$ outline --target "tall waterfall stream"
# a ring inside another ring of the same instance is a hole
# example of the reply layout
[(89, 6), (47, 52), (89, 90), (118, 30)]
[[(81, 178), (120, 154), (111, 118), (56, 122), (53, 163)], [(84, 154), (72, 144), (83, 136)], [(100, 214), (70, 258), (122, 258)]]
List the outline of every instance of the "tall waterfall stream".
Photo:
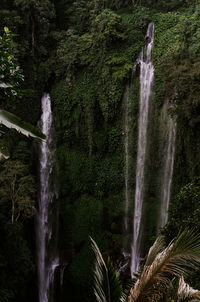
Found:
[(147, 45), (142, 51), (140, 55), (139, 61), (140, 65), (140, 101), (139, 110), (138, 133), (138, 144), (137, 159), (136, 178), (135, 201), (133, 223), (133, 239), (131, 259), (131, 272), (132, 276), (139, 268), (140, 260), (140, 241), (141, 223), (143, 203), (144, 196), (145, 174), (145, 165), (147, 146), (147, 134), (149, 113), (150, 103), (150, 99), (152, 91), (153, 82), (154, 76), (154, 69), (153, 64), (151, 59), (151, 55), (153, 46), (154, 36), (154, 24), (150, 22), (147, 32), (146, 36), (147, 40)]
[[(161, 203), (160, 214), (160, 218), (158, 222), (158, 228), (160, 228), (164, 227), (167, 222), (168, 218), (168, 211), (170, 199), (171, 188), (173, 172), (174, 163), (175, 151), (176, 131), (177, 127), (176, 117), (174, 116), (169, 116), (167, 113), (167, 121), (165, 121), (166, 119), (164, 118), (165, 123), (167, 126), (166, 138), (166, 144), (164, 152), (164, 168), (163, 175), (162, 179), (163, 179), (162, 183), (161, 192)], [(163, 106), (167, 108), (165, 109), (164, 107), (164, 111), (168, 109), (168, 106)]]
[[(128, 217), (130, 202), (130, 188), (129, 184), (130, 172), (130, 164), (129, 160), (130, 156), (130, 139), (131, 141), (130, 134), (130, 105), (129, 90), (129, 86), (127, 85), (125, 90), (124, 97), (124, 103), (125, 111), (124, 115), (125, 135), (125, 210), (124, 225), (125, 237), (129, 230)], [(126, 242), (125, 242), (124, 247), (124, 249), (123, 253), (126, 254)]]
[(39, 168), (40, 178), (40, 191), (39, 198), (38, 213), (36, 219), (37, 260), (38, 270), (39, 296), (39, 302), (46, 302), (53, 301), (49, 294), (51, 293), (54, 276), (55, 269), (59, 266), (59, 258), (56, 256), (54, 248), (51, 247), (52, 236), (53, 230), (53, 223), (51, 206), (53, 201), (53, 192), (51, 188), (51, 183), (50, 179), (52, 168), (52, 152), (51, 148), (52, 138), (51, 131), (52, 125), (52, 121), (51, 102), (49, 94), (45, 94), (42, 98), (42, 107), (41, 126), (41, 130), (46, 136), (46, 140), (40, 143), (40, 164)]

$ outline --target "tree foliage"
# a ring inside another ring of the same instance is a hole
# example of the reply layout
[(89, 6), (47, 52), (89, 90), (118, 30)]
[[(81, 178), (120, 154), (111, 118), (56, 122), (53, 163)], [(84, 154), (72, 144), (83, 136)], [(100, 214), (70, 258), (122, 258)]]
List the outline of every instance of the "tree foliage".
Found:
[(169, 216), (169, 221), (164, 230), (164, 232), (168, 238), (172, 239), (178, 232), (182, 228), (188, 227), (197, 230), (195, 231), (200, 231), (199, 219), (200, 217), (200, 179), (196, 177), (193, 181), (182, 187), (178, 194), (176, 199), (173, 204), (171, 204)]
[[(198, 191), (198, 184), (191, 195), (186, 187), (181, 197), (175, 200), (174, 194), (183, 183), (187, 183), (191, 176), (199, 175), (199, 156), (194, 156), (199, 148), (198, 132), (199, 114), (199, 9), (193, 1), (171, 0), (167, 1), (97, 0), (30, 0), (1, 0), (0, 21), (1, 27), (8, 26), (16, 35), (4, 32), (0, 45), (5, 42), (9, 44), (8, 53), (2, 55), (8, 58), (10, 52), (13, 56), (7, 67), (5, 84), (13, 82), (14, 92), (11, 87), (1, 88), (1, 102), (5, 109), (35, 124), (40, 115), (40, 97), (45, 89), (50, 90), (54, 108), (57, 163), (60, 177), (55, 177), (59, 188), (60, 222), (59, 245), (62, 256), (68, 262), (68, 267), (65, 271), (65, 296), (71, 300), (92, 301), (94, 296), (90, 296), (91, 268), (91, 255), (88, 251), (88, 233), (95, 237), (107, 253), (117, 258), (121, 254), (122, 232), (121, 228), (124, 204), (124, 155), (123, 96), (124, 88), (130, 80), (133, 66), (144, 44), (147, 25), (152, 19), (155, 23), (155, 42), (154, 53), (155, 81), (152, 108), (154, 99), (157, 104), (157, 118), (160, 112), (158, 107), (168, 98), (177, 104), (175, 110), (178, 115), (177, 156), (175, 163), (173, 189), (172, 195), (174, 202), (167, 234), (171, 239), (176, 235), (183, 224), (198, 228)], [(32, 273), (32, 263), (27, 236), (23, 232), (26, 224), (32, 236), (32, 221), (25, 218), (33, 214), (34, 196), (31, 192), (35, 187), (32, 175), (37, 169), (33, 169), (32, 150), (30, 143), (11, 130), (2, 137), (0, 147), (10, 152), (11, 160), (1, 165), (2, 197), (0, 222), (2, 226), (1, 237), (4, 241), (4, 246), (1, 256), (4, 275), (1, 279), (0, 294), (5, 301), (27, 301), (31, 295), (19, 292), (25, 283), (29, 290), (34, 287), (28, 284), (21, 276), (29, 277)], [(131, 156), (131, 196), (134, 196), (135, 178), (134, 174), (135, 168), (139, 86), (139, 78), (134, 83), (134, 93), (131, 94), (133, 118), (131, 122), (134, 140)], [(20, 80), (19, 61), (25, 77), (21, 87), (32, 89), (32, 95), (17, 99), (16, 91), (19, 96), (24, 93), (17, 84)], [(15, 186), (21, 188), (14, 202), (13, 224), (11, 222), (11, 211), (12, 207), (10, 185), (16, 177)], [(157, 204), (155, 184), (153, 179), (148, 206), (156, 217), (150, 202)], [(152, 162), (158, 160), (154, 153), (148, 161), (149, 172), (155, 168)], [(19, 79), (10, 78), (11, 69), (18, 69)], [(155, 143), (156, 131), (151, 138), (151, 145)], [(13, 254), (6, 255), (6, 249), (13, 249)], [(30, 238), (32, 251), (34, 254), (34, 241)], [(184, 208), (193, 213), (187, 217)], [(16, 236), (20, 238), (18, 244), (13, 240)], [(16, 267), (25, 262), (18, 271)], [(11, 257), (16, 254), (15, 262)], [(8, 272), (5, 267), (10, 263)], [(188, 205), (188, 198), (193, 201)], [(21, 170), (26, 177), (22, 178)], [(10, 180), (5, 174), (7, 170)], [(4, 93), (10, 94), (9, 99)], [(16, 101), (10, 102), (11, 97)], [(4, 83), (0, 77), (0, 84)], [(149, 237), (149, 230), (145, 235)], [(37, 299), (33, 293), (33, 300)]]
[(11, 33), (7, 27), (4, 27), (4, 32), (2, 36), (0, 38), (0, 98), (1, 102), (8, 98), (17, 96), (19, 93), (20, 82), (23, 80), (23, 76), (22, 71), (19, 66), (17, 62), (17, 60), (14, 53), (13, 40), (14, 34)]
[(0, 182), (1, 186), (0, 193), (0, 197), (1, 211), (5, 213), (6, 209), (9, 214), (10, 212), (10, 219), (12, 223), (20, 218), (20, 219), (32, 217), (35, 213), (35, 199), (36, 195), (35, 184), (34, 178), (30, 175), (28, 167), (19, 161), (7, 160), (5, 163), (1, 164), (0, 171)]

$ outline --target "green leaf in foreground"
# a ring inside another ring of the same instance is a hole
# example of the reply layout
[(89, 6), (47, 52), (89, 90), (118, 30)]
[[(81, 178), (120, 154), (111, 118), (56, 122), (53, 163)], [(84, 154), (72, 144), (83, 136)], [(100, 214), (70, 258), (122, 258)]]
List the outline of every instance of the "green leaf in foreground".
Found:
[(106, 263), (95, 241), (91, 238), (90, 237), (92, 244), (92, 248), (95, 254), (96, 258), (94, 272), (94, 278), (95, 282), (94, 287), (94, 292), (96, 297), (96, 301), (101, 302), (120, 302), (122, 297), (122, 287), (119, 280), (116, 272), (109, 258)]
[(0, 110), (0, 124), (2, 124), (8, 128), (12, 128), (16, 130), (24, 135), (29, 136), (40, 139), (45, 139), (45, 135), (32, 125), (22, 120), (17, 116), (9, 112), (4, 110)]

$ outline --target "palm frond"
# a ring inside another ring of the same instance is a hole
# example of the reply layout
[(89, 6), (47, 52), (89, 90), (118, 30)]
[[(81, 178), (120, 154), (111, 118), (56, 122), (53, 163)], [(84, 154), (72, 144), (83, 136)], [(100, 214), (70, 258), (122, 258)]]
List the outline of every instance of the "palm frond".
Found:
[(190, 300), (190, 301), (194, 299), (198, 301), (200, 301), (200, 291), (198, 290), (193, 289), (190, 285), (185, 282), (183, 276), (179, 279), (178, 296), (178, 301), (183, 301)]
[(0, 124), (2, 124), (8, 128), (13, 128), (24, 135), (29, 136), (40, 139), (44, 139), (45, 137), (45, 135), (32, 125), (28, 123), (23, 121), (17, 116), (9, 112), (4, 110), (0, 110)]
[(151, 265), (154, 260), (158, 254), (159, 253), (164, 249), (165, 245), (165, 243), (164, 236), (159, 236), (156, 240), (153, 245), (149, 250), (145, 264), (145, 266), (147, 266)]
[(200, 261), (200, 235), (192, 231), (186, 230), (180, 234), (176, 240), (172, 242), (156, 256), (154, 260), (151, 265), (145, 265), (141, 273), (140, 277), (137, 281), (135, 285), (131, 290), (129, 298), (129, 302), (144, 301), (155, 301), (161, 299), (166, 291), (173, 277), (176, 276), (181, 277), (179, 276), (190, 274), (190, 269), (195, 267)]
[(109, 257), (107, 260), (108, 278), (110, 286), (109, 285), (110, 291), (110, 301), (113, 302), (117, 302), (121, 301), (122, 292), (122, 288), (121, 284), (117, 275), (117, 271), (115, 270), (113, 265)]
[(103, 287), (104, 281), (104, 277), (105, 273), (107, 276), (107, 268), (101, 253), (95, 241), (90, 237), (90, 239), (92, 243), (92, 248), (94, 252), (96, 257), (94, 273), (94, 278), (95, 284), (94, 291), (96, 298), (98, 302), (106, 302), (106, 294)]
[(122, 294), (122, 287), (117, 276), (117, 274), (109, 258), (108, 258), (107, 262), (105, 262), (101, 253), (95, 241), (90, 237), (90, 239), (92, 243), (92, 248), (95, 254), (96, 258), (95, 262), (94, 275), (94, 291), (97, 302), (120, 302), (120, 301)]
[(134, 286), (135, 282), (135, 278), (133, 279), (132, 279), (128, 281), (126, 281), (125, 288), (124, 286), (120, 301), (123, 302), (127, 302), (129, 298), (131, 288)]

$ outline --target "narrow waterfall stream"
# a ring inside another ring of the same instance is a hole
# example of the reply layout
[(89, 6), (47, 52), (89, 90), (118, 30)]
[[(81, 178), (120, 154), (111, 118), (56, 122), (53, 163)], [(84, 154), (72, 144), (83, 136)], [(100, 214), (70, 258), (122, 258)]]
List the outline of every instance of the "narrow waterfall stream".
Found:
[(123, 245), (123, 253), (124, 257), (130, 257), (130, 247), (128, 243), (128, 239), (127, 237), (129, 233), (130, 235), (130, 223), (129, 219), (130, 213), (129, 215), (132, 196), (131, 198), (132, 193), (130, 181), (132, 174), (131, 176), (132, 165), (131, 167), (132, 156), (132, 152), (133, 138), (132, 140), (133, 133), (132, 129), (133, 125), (133, 117), (132, 104), (134, 100), (132, 99), (131, 94), (131, 89), (133, 88), (134, 82), (134, 77), (136, 72), (137, 66), (139, 63), (139, 59), (137, 59), (133, 66), (131, 82), (128, 84), (126, 86), (123, 97), (124, 113), (124, 118), (123, 122), (124, 126), (124, 130), (125, 138), (124, 142), (125, 162), (125, 171), (124, 175), (125, 191), (124, 196), (125, 194), (125, 203), (124, 226), (124, 235), (125, 239)]
[(171, 187), (173, 173), (174, 161), (175, 151), (176, 131), (177, 125), (175, 116), (171, 117), (172, 116), (168, 116), (167, 127), (167, 140), (165, 150), (164, 152), (165, 156), (164, 172), (161, 190), (161, 200), (160, 219), (158, 225), (159, 229), (160, 228), (164, 227), (167, 222), (168, 218), (168, 211), (170, 199)]
[(40, 176), (40, 190), (39, 199), (38, 212), (36, 220), (36, 230), (37, 252), (38, 277), (39, 289), (39, 302), (48, 302), (53, 300), (50, 297), (50, 290), (52, 287), (52, 281), (53, 283), (55, 269), (59, 266), (59, 259), (55, 256), (54, 249), (51, 248), (52, 235), (53, 231), (53, 223), (51, 205), (53, 201), (53, 192), (51, 188), (51, 183), (50, 179), (52, 168), (52, 152), (51, 148), (52, 138), (51, 134), (52, 122), (51, 102), (49, 94), (44, 94), (41, 101), (42, 105), (41, 127), (41, 131), (46, 135), (46, 139), (40, 143), (40, 164), (39, 168)]
[(130, 182), (131, 174), (131, 160), (132, 134), (131, 123), (132, 119), (131, 114), (131, 103), (130, 92), (131, 86), (127, 83), (123, 96), (123, 118), (124, 140), (124, 153), (125, 157), (124, 174), (124, 186), (125, 184), (124, 193), (125, 209), (124, 209), (123, 232), (123, 239), (122, 254), (123, 256), (120, 260), (117, 271), (119, 275), (125, 271), (129, 268), (130, 258), (130, 245), (129, 241), (130, 227), (131, 226), (129, 216), (130, 216), (131, 190)]
[[(129, 183), (130, 165), (129, 161), (130, 155), (130, 111), (129, 89), (129, 86), (127, 85), (125, 90), (124, 97), (124, 106), (125, 110), (124, 117), (124, 122), (125, 128), (124, 126), (125, 136), (125, 184), (125, 210), (124, 223), (124, 227), (125, 237), (128, 232), (129, 226), (128, 221), (128, 217), (130, 202), (130, 190)], [(123, 253), (125, 254), (126, 252), (127, 242), (124, 242)]]
[(153, 82), (154, 76), (154, 69), (153, 64), (151, 59), (151, 55), (153, 46), (154, 36), (154, 24), (150, 22), (147, 32), (146, 36), (147, 40), (147, 45), (142, 51), (139, 59), (140, 67), (140, 97), (138, 129), (138, 144), (137, 159), (136, 178), (135, 201), (133, 223), (133, 241), (132, 245), (131, 266), (131, 272), (132, 276), (139, 269), (140, 259), (140, 241), (141, 223), (143, 203), (144, 196), (145, 176), (145, 165), (147, 145), (147, 134), (148, 122), (150, 103), (150, 99), (152, 91)]

